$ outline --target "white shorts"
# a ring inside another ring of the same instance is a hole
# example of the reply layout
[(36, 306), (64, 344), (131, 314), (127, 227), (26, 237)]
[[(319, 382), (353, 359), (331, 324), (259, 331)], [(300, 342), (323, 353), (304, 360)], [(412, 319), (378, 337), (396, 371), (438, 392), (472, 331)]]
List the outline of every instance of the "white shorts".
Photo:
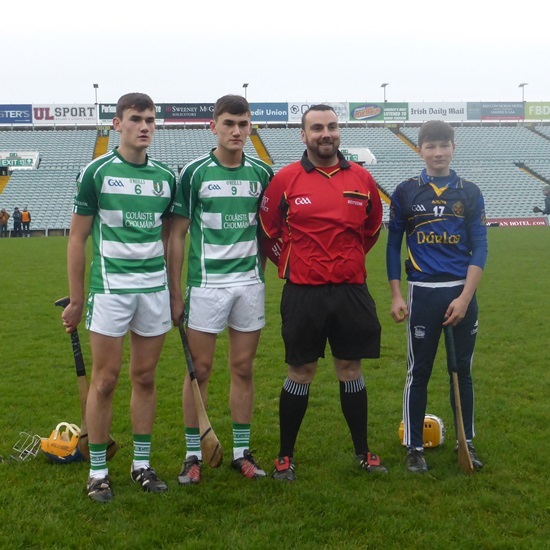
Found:
[(169, 290), (163, 290), (158, 292), (133, 294), (106, 294), (90, 293), (88, 298), (86, 318), (86, 328), (94, 332), (108, 336), (115, 337), (124, 336), (129, 330), (141, 336), (150, 337), (158, 336), (169, 331), (172, 327), (170, 311)]
[(187, 326), (198, 331), (219, 334), (228, 326), (240, 332), (251, 332), (261, 329), (265, 324), (265, 287), (263, 283), (251, 285), (222, 288), (210, 288), (188, 287), (186, 295), (186, 314)]

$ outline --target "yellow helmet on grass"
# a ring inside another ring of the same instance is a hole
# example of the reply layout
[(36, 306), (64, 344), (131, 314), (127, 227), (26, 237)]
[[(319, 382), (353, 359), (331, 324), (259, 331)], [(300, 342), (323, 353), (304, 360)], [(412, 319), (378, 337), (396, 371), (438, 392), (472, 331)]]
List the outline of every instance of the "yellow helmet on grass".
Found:
[(58, 463), (69, 463), (81, 461), (84, 459), (78, 447), (78, 443), (80, 436), (80, 428), (74, 424), (64, 422), (60, 422), (52, 432), (49, 438), (41, 438), (41, 450), (50, 461)]
[[(423, 448), (430, 448), (442, 445), (444, 441), (445, 428), (442, 419), (434, 415), (427, 414), (425, 415), (423, 431)], [(402, 420), (398, 432), (399, 438), (402, 444), (404, 439), (404, 423)]]

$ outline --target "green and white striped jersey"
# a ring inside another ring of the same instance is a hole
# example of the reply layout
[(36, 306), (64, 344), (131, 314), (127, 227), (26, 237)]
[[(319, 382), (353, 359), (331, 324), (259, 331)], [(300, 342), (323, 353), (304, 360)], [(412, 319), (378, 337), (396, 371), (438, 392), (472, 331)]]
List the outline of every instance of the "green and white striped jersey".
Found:
[(92, 227), (93, 257), (90, 276), (90, 292), (119, 294), (156, 292), (168, 288), (163, 244), (161, 239), (162, 225), (161, 218), (168, 214), (175, 193), (176, 181), (174, 173), (165, 165), (148, 157), (145, 165), (136, 165), (123, 160), (116, 149), (94, 160), (83, 169), (77, 178), (77, 189), (73, 210), (77, 215), (94, 216)]
[(172, 212), (191, 219), (187, 286), (216, 288), (248, 285), (263, 282), (263, 274), (260, 263), (257, 236), (258, 219), (257, 215), (261, 196), (274, 174), (269, 165), (260, 160), (243, 155), (241, 167), (228, 168), (221, 165), (212, 152), (192, 161), (184, 167), (180, 175)]

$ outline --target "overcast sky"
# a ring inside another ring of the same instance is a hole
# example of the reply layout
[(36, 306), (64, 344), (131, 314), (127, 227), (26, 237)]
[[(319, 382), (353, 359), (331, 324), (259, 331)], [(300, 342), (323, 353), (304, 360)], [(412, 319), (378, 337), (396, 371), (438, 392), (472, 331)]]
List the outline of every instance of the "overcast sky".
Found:
[(433, 0), (370, 2), (366, 0), (315, 1), (283, 0), (272, 2), (257, 0), (197, 0), (140, 2), (124, 0), (96, 0), (92, 2), (19, 0), (3, 4), (1, 11), (0, 49), (2, 62), (0, 81), (0, 103), (95, 103), (94, 83), (99, 83), (98, 102), (116, 102), (119, 96), (130, 91), (148, 92), (156, 102), (212, 102), (225, 93), (243, 93), (242, 83), (249, 83), (247, 95), (251, 102), (298, 101), (383, 101), (382, 83), (387, 82), (387, 101), (520, 101), (523, 93), (518, 84), (526, 81), (525, 101), (550, 101), (550, 56), (549, 5), (543, 0), (527, 0), (512, 3), (489, 0), (437, 1)]

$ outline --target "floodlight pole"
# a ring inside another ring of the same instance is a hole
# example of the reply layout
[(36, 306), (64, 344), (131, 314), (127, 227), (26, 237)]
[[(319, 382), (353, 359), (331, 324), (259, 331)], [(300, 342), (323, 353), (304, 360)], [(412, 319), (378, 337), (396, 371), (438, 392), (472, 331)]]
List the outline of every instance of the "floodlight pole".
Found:
[(95, 97), (96, 117), (96, 124), (99, 129), (99, 119), (98, 100), (98, 92), (99, 84), (95, 83), (93, 85), (95, 93)]
[(529, 85), (527, 84), (529, 83), (523, 82), (518, 85), (522, 90), (522, 103), (525, 103), (524, 94), (525, 86)]
[(244, 96), (246, 100), (247, 98), (247, 89), (249, 85), (249, 83), (243, 83), (242, 87), (244, 88)]
[(388, 83), (382, 83), (381, 86), (383, 88), (383, 92), (384, 102), (385, 103), (387, 102), (386, 95), (386, 87), (390, 84)]

